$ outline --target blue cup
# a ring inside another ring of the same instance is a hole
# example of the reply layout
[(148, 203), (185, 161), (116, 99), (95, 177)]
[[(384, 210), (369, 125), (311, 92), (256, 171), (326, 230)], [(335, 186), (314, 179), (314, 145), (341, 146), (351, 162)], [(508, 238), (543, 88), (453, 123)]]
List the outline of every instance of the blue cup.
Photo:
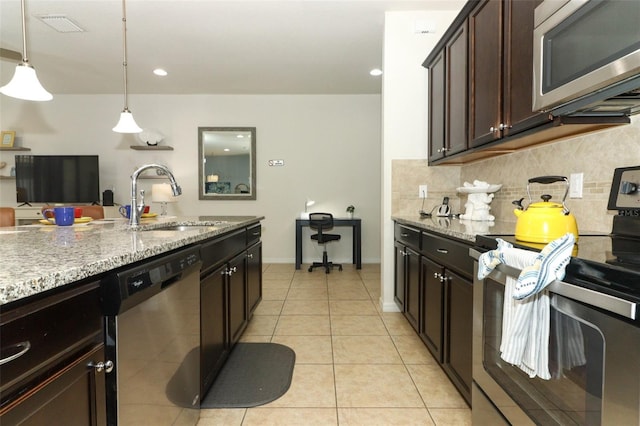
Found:
[(129, 205), (124, 205), (119, 207), (119, 213), (124, 217), (128, 219), (130, 218), (131, 210), (131, 206)]
[[(75, 218), (75, 207), (55, 207), (53, 208), (45, 209), (43, 212), (43, 216), (50, 222), (55, 224), (59, 226), (68, 226), (73, 225)], [(52, 213), (54, 217), (48, 217), (51, 216), (47, 213)]]

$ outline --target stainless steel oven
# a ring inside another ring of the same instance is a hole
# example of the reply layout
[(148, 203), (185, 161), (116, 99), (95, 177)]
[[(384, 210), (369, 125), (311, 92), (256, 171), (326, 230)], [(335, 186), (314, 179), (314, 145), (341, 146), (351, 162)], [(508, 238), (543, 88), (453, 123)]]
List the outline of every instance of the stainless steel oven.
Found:
[[(582, 285), (557, 280), (549, 285), (550, 299), (549, 366), (551, 380), (533, 379), (516, 367), (503, 361), (500, 356), (501, 327), (506, 276), (518, 277), (520, 271), (505, 265), (499, 265), (485, 280), (477, 280), (477, 264), (474, 284), (473, 375), (473, 424), (556, 425), (640, 425), (640, 328), (636, 321), (638, 304), (636, 298), (600, 292)], [(481, 252), (471, 248), (471, 254), (476, 260)], [(571, 275), (579, 278), (580, 272)]]
[(534, 71), (533, 110), (548, 110), (570, 103), (571, 107), (561, 108), (557, 112), (572, 112), (576, 109), (597, 113), (634, 112), (640, 102), (639, 83), (640, 64), (640, 1), (603, 0), (545, 0), (535, 9), (534, 36)]

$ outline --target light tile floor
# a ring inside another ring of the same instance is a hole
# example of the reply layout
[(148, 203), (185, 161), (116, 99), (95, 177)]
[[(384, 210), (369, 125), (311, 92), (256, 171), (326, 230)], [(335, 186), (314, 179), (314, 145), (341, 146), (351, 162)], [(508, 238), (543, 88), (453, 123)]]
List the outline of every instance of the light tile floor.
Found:
[(471, 411), (401, 313), (383, 313), (379, 311), (380, 284), (380, 266), (364, 264), (360, 271), (351, 265), (344, 265), (344, 270), (326, 274), (319, 270), (309, 273), (305, 267), (296, 271), (293, 264), (264, 264), (262, 300), (242, 337), (243, 341), (280, 343), (291, 347), (297, 354), (291, 387), (285, 395), (270, 403), (256, 408), (201, 410), (198, 426), (223, 425), (413, 425), (460, 426), (471, 425)]

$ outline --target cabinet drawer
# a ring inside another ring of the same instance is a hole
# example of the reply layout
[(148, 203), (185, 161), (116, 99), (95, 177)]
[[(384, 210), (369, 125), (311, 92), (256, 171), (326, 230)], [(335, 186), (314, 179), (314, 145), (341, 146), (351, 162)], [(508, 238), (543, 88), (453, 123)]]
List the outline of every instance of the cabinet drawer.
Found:
[(246, 245), (246, 230), (242, 229), (220, 237), (216, 237), (212, 240), (204, 243), (201, 246), (200, 252), (202, 261), (203, 262), (201, 270), (203, 274), (209, 269), (230, 258), (236, 255), (245, 249)]
[(33, 381), (49, 374), (62, 362), (71, 358), (82, 349), (102, 340), (102, 317), (99, 296), (99, 283), (93, 282), (88, 284), (35, 301), (13, 309), (4, 310), (0, 316), (1, 352), (0, 358), (5, 361), (0, 366), (0, 376), (2, 380), (0, 386), (1, 406), (12, 400), (15, 394), (30, 386)]
[(247, 238), (247, 247), (248, 247), (256, 243), (260, 240), (261, 236), (261, 226), (262, 225), (258, 224), (257, 225), (249, 227), (246, 232)]
[(422, 239), (422, 254), (438, 262), (444, 266), (457, 272), (467, 277), (473, 276), (473, 260), (469, 255), (469, 249), (471, 246), (466, 244), (423, 232)]
[(395, 224), (395, 239), (400, 242), (416, 250), (420, 250), (420, 237), (421, 233), (418, 229), (412, 228), (403, 225)]

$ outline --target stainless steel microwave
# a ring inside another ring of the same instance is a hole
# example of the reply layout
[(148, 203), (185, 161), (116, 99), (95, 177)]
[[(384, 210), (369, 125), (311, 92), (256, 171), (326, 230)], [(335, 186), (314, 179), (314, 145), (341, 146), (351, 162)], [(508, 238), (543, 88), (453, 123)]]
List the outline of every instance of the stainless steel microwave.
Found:
[(640, 0), (545, 0), (535, 9), (534, 28), (534, 68), (533, 111), (551, 111), (554, 116), (579, 112), (586, 113), (634, 114), (640, 111)]

